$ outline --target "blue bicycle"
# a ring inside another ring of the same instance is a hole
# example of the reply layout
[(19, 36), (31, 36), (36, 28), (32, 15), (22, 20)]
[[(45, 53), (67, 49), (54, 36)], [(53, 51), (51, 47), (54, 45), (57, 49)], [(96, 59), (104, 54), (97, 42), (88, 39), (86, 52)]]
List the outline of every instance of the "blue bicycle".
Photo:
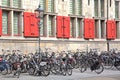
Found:
[(10, 69), (10, 67), (7, 61), (3, 60), (1, 61), (0, 62), (0, 72), (2, 75), (6, 75), (7, 74), (9, 69)]

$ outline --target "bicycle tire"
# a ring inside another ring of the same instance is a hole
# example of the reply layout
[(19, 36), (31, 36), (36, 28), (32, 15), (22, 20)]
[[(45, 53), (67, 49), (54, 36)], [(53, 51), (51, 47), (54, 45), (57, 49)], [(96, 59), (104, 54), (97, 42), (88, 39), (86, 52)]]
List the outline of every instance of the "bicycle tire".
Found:
[(64, 68), (62, 68), (62, 75), (65, 76), (66, 76), (66, 69)]
[(5, 67), (5, 69), (1, 71), (2, 76), (3, 75), (5, 75), (9, 72), (8, 71)]
[(72, 74), (72, 70), (71, 65), (68, 65), (67, 68), (67, 73), (70, 77)]
[(43, 69), (41, 73), (42, 73), (43, 76), (48, 76), (50, 74), (50, 70), (47, 65), (44, 65), (42, 69)]
[(114, 65), (114, 64), (113, 60), (109, 58), (110, 59), (108, 59), (104, 62), (103, 62), (105, 70), (106, 69), (111, 69)]
[(57, 64), (53, 64), (51, 67), (51, 71), (53, 74), (57, 74), (58, 66)]
[(116, 62), (115, 61), (114, 65), (116, 69), (120, 71), (120, 61)]
[(28, 71), (29, 75), (33, 75), (35, 71), (35, 69), (34, 68), (30, 68)]
[(99, 74), (103, 72), (104, 70), (104, 66), (101, 64), (99, 64), (97, 69), (93, 70), (98, 74)]
[(80, 72), (82, 73), (86, 71), (87, 69), (87, 67), (85, 63), (82, 63), (79, 68)]

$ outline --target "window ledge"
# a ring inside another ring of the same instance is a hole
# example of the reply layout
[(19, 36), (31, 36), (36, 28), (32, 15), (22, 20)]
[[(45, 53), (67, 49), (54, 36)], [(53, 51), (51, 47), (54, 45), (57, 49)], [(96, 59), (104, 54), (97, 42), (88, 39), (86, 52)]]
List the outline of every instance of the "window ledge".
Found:
[[(86, 40), (83, 38), (80, 39), (76, 38), (62, 39), (64, 38), (58, 38), (54, 37), (56, 38), (45, 37), (41, 37), (41, 41), (43, 42), (45, 41), (49, 42), (47, 41), (54, 42), (52, 41), (60, 42), (58, 41), (67, 42), (87, 42), (85, 41), (92, 42), (107, 42), (107, 40), (105, 39), (92, 39)], [(12, 36), (14, 37), (8, 37), (2, 36), (1, 38), (0, 36), (0, 40), (7, 41), (7, 42), (14, 41), (18, 41), (16, 42), (22, 41), (20, 42), (24, 41), (23, 42), (25, 41), (30, 42), (28, 41), (37, 42), (38, 40), (38, 38), (30, 38), (18, 37)], [(116, 39), (114, 40), (108, 40), (111, 42), (120, 42), (120, 39)]]
[(115, 21), (120, 21), (120, 19), (119, 18), (115, 18)]
[(108, 18), (103, 17), (98, 17), (96, 16), (92, 18), (97, 19), (104, 20)]
[(16, 8), (9, 6), (0, 6), (0, 8), (4, 9), (5, 10), (9, 10), (20, 11), (24, 11), (25, 9), (20, 8)]
[(84, 18), (86, 16), (80, 15), (72, 14), (68, 14), (68, 16), (73, 17)]
[(51, 12), (44, 12), (44, 14), (53, 15), (57, 15), (57, 13)]

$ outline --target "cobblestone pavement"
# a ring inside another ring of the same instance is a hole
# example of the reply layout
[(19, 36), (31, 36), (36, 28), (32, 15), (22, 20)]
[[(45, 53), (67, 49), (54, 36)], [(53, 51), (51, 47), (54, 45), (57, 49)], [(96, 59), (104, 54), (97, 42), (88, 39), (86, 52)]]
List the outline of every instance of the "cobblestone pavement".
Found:
[(91, 77), (93, 78), (89, 78), (81, 79), (82, 80), (118, 80), (114, 78), (104, 77)]
[(22, 74), (21, 73), (20, 78), (16, 78), (11, 75), (4, 75), (6, 76), (0, 75), (0, 80), (120, 80), (120, 71), (114, 70), (104, 70), (104, 72), (100, 74), (97, 74), (94, 72), (89, 71), (89, 70), (83, 73), (80, 73), (78, 69), (74, 70), (73, 71), (73, 75), (72, 76), (68, 76), (67, 74), (67, 76), (57, 75), (50, 74), (50, 75), (46, 77), (42, 76), (31, 76), (26, 73), (24, 74)]

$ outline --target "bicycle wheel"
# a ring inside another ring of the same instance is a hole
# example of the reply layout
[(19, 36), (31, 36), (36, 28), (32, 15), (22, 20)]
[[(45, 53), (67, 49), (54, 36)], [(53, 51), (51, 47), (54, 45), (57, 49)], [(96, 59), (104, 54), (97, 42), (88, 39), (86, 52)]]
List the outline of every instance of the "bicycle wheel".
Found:
[(114, 64), (114, 65), (118, 71), (119, 69), (120, 71), (120, 61), (116, 61)]
[(56, 68), (54, 68), (56, 72), (56, 74), (60, 74), (59, 73), (61, 74), (61, 69), (60, 65), (56, 64), (53, 66)]
[(75, 65), (75, 69), (79, 68), (80, 64), (80, 61), (77, 61)]
[(15, 75), (18, 79), (19, 78), (21, 71), (22, 70), (18, 69), (14, 72), (14, 77)]
[(8, 70), (8, 74), (11, 74), (12, 72), (12, 68), (11, 66)]
[(99, 64), (94, 71), (98, 74), (102, 73), (104, 70), (104, 68), (102, 64)]
[(57, 64), (53, 64), (51, 67), (51, 71), (53, 74), (57, 74), (58, 66)]
[(85, 63), (82, 63), (79, 67), (80, 72), (82, 73), (86, 71), (87, 69), (87, 67)]
[(17, 75), (17, 78), (19, 78), (21, 72), (19, 70), (16, 75)]
[(70, 77), (72, 74), (72, 69), (71, 65), (68, 65), (67, 68), (67, 73)]
[(8, 69), (4, 68), (5, 69), (1, 71), (1, 73), (2, 75), (6, 75), (8, 73)]
[(30, 68), (28, 72), (30, 74), (28, 75), (33, 75), (35, 71), (35, 69), (34, 68)]
[(41, 72), (43, 76), (48, 76), (50, 74), (50, 70), (47, 65), (43, 65), (45, 66), (42, 66), (42, 72)]
[(113, 67), (114, 63), (112, 59), (109, 58), (107, 59), (103, 62), (105, 70), (106, 69), (111, 69)]
[(65, 76), (66, 76), (66, 70), (67, 69), (63, 68), (62, 68), (61, 72), (62, 70), (62, 75)]

